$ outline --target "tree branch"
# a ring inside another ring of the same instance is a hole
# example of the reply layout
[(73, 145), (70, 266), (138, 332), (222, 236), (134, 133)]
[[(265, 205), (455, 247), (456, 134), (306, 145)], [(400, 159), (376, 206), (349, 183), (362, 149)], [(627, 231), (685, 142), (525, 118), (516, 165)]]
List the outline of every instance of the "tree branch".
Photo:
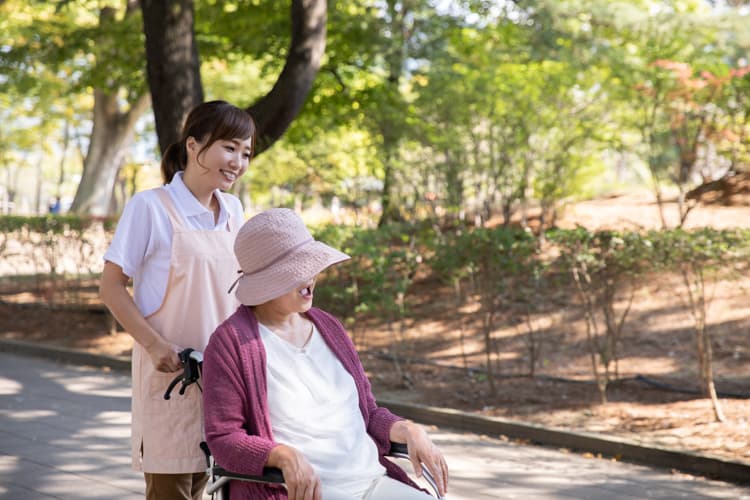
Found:
[(293, 0), (291, 8), (292, 26), (292, 37), (291, 44), (285, 65), (277, 81), (271, 91), (247, 109), (256, 121), (257, 130), (257, 144), (256, 155), (268, 148), (281, 137), (301, 109), (312, 86), (313, 81), (319, 70), (326, 43), (327, 0)]

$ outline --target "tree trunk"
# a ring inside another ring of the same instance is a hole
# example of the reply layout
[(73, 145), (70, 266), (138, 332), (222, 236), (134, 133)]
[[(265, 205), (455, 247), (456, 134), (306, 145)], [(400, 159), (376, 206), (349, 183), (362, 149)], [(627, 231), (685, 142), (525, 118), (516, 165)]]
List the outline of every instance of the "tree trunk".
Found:
[(389, 156), (386, 152), (386, 160), (384, 164), (384, 176), (383, 191), (381, 197), (381, 215), (378, 224), (378, 228), (387, 224), (403, 220), (398, 208), (393, 201), (393, 194), (395, 181), (394, 176), (395, 176), (393, 164)]
[(127, 112), (120, 112), (116, 94), (109, 94), (97, 89), (95, 93), (93, 126), (88, 150), (84, 161), (83, 174), (70, 211), (76, 213), (83, 213), (100, 216), (109, 215), (110, 201), (116, 179), (127, 148), (133, 140), (135, 123), (148, 107), (149, 99), (144, 93)]
[(693, 318), (698, 361), (699, 365), (699, 374), (704, 396), (711, 400), (715, 418), (719, 422), (724, 422), (725, 418), (715, 387), (713, 376), (712, 351), (709, 333), (707, 329), (707, 306), (705, 284), (703, 269), (697, 265), (682, 268), (682, 275), (686, 288)]
[(462, 176), (462, 171), (463, 159), (461, 154), (455, 155), (450, 149), (446, 148), (444, 152), (445, 162), (445, 167), (444, 180), (446, 188), (446, 197), (444, 203), (443, 208), (447, 208), (451, 219), (454, 219), (456, 215), (462, 207), (463, 201), (464, 180)]
[(43, 214), (42, 206), (44, 205), (42, 202), (43, 169), (42, 167), (43, 163), (41, 161), (37, 161), (35, 167), (36, 178), (34, 204), (34, 212), (39, 215)]
[[(141, 0), (144, 30), (146, 37), (146, 53), (149, 85), (151, 92), (159, 144), (162, 152), (172, 143), (178, 140), (184, 117), (194, 106), (203, 101), (203, 91), (200, 76), (200, 61), (194, 33), (194, 9), (192, 0)], [(319, 69), (326, 42), (327, 5), (325, 0), (293, 0), (291, 5), (292, 39), (285, 66), (271, 91), (248, 109), (256, 121), (258, 142), (255, 154), (259, 154), (281, 137), (301, 109)]]
[(383, 55), (388, 72), (387, 81), (384, 83), (387, 97), (386, 102), (381, 104), (377, 120), (378, 130), (382, 137), (384, 180), (381, 202), (382, 211), (377, 227), (403, 220), (398, 207), (394, 202), (396, 184), (395, 179), (399, 146), (401, 141), (400, 129), (397, 125), (398, 121), (403, 113), (403, 101), (400, 95), (399, 85), (406, 56), (406, 42), (408, 37), (407, 20), (409, 16), (409, 6), (394, 0), (387, 0), (388, 25), (386, 27), (390, 43)]
[(200, 61), (194, 34), (194, 4), (192, 0), (141, 0), (147, 67), (147, 75), (152, 98), (155, 122), (160, 149), (163, 153), (168, 146), (179, 139), (183, 121), (190, 109), (203, 101), (204, 97), (200, 74)]
[(705, 324), (702, 324), (696, 332), (696, 339), (698, 346), (699, 365), (701, 373), (701, 379), (704, 395), (711, 400), (714, 416), (717, 422), (724, 422), (726, 418), (716, 391), (713, 375), (712, 351), (709, 333)]
[(70, 123), (67, 119), (65, 123), (63, 139), (63, 144), (59, 168), (59, 174), (56, 189), (56, 196), (58, 203), (61, 201), (62, 195), (62, 189), (65, 179), (65, 166), (70, 139)]
[[(597, 356), (601, 359), (601, 349), (599, 349), (599, 341), (600, 335), (598, 330), (598, 326), (595, 308), (595, 296), (586, 288), (590, 283), (590, 278), (586, 269), (578, 269), (575, 264), (572, 269), (572, 273), (575, 285), (584, 308), (584, 313), (586, 321), (586, 334), (588, 351), (592, 367), (592, 373), (596, 382), (601, 404), (607, 404), (607, 389), (608, 381), (606, 371), (603, 375), (599, 370)], [(582, 284), (585, 281), (587, 285)]]
[[(492, 306), (486, 302), (482, 305), (485, 309), (483, 316), (483, 331), (485, 355), (485, 359), (487, 378), (490, 389), (490, 394), (493, 398), (497, 396), (497, 388), (495, 382), (495, 373), (492, 355), (493, 351), (492, 346), (492, 335), (494, 324)], [(490, 307), (490, 311), (486, 309)]]

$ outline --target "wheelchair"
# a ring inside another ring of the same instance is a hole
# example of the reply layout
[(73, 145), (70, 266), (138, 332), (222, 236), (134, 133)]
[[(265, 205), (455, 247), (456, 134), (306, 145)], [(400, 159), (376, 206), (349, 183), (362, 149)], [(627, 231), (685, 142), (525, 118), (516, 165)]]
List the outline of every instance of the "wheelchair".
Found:
[[(267, 467), (263, 469), (263, 474), (258, 476), (236, 473), (216, 463), (205, 440), (199, 444), (206, 457), (208, 481), (205, 492), (215, 500), (228, 500), (228, 486), (230, 481), (247, 481), (270, 484), (283, 485), (284, 481), (282, 472), (279, 468)], [(179, 383), (179, 394), (183, 395), (188, 386), (195, 384), (202, 391), (199, 380), (201, 375), (203, 358), (202, 352), (188, 348), (178, 353), (183, 365), (183, 371), (172, 380), (165, 391), (164, 399), (169, 400), (172, 392)], [(390, 452), (385, 456), (396, 459), (409, 459), (407, 445), (392, 442)], [(429, 470), (422, 464), (423, 478), (430, 488), (434, 496), (439, 499), (444, 499), (445, 497), (440, 496), (437, 484)]]

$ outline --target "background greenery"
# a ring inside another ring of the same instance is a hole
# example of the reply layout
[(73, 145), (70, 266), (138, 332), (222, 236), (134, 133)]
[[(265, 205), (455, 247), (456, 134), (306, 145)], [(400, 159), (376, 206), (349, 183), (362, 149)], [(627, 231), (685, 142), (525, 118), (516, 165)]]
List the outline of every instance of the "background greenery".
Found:
[[(354, 256), (327, 276), (319, 295), (348, 322), (357, 338), (357, 317), (379, 317), (394, 335), (393, 359), (410, 350), (404, 334), (412, 285), (420, 277), (451, 286), (457, 309), (472, 301), (482, 319), (486, 379), (493, 391), (497, 353), (493, 335), (500, 312), (512, 309), (521, 319), (556, 308), (556, 303), (539, 300), (541, 290), (565, 293), (585, 317), (588, 355), (602, 401), (606, 401), (608, 383), (618, 378), (618, 350), (637, 280), (658, 272), (679, 275), (694, 325), (699, 374), (704, 392), (713, 399), (717, 420), (723, 419), (713, 386), (706, 285), (745, 270), (749, 237), (745, 231), (681, 230), (696, 201), (695, 188), (749, 173), (750, 62), (749, 2), (693, 0), (332, 0), (328, 2), (327, 44), (324, 59), (306, 103), (281, 140), (252, 161), (249, 173), (234, 187), (249, 214), (268, 206), (291, 206), (306, 214), (320, 238)], [(23, 269), (58, 280), (95, 274), (118, 213), (135, 192), (159, 184), (158, 149), (146, 80), (143, 24), (136, 0), (3, 0), (0, 9), (0, 275)], [(245, 109), (268, 92), (282, 70), (290, 44), (290, 2), (274, 0), (208, 0), (195, 2), (195, 31), (206, 99), (225, 99)], [(649, 232), (554, 231), (557, 212), (564, 202), (633, 186), (648, 186), (659, 206), (663, 229)], [(106, 215), (79, 208), (77, 216), (44, 216), (52, 199), (61, 199), (64, 213), (87, 170), (98, 166), (110, 170), (116, 181), (111, 193), (103, 193)], [(527, 320), (528, 374), (535, 374), (540, 339)], [(677, 227), (668, 227), (663, 200), (677, 197)]]
[[(372, 223), (387, 215), (388, 220), (412, 220), (435, 216), (449, 219), (471, 215), (484, 222), (495, 214), (506, 220), (533, 204), (542, 208), (542, 224), (552, 224), (560, 203), (633, 184), (647, 185), (661, 198), (663, 189), (678, 195), (685, 218), (689, 209), (685, 194), (699, 183), (748, 169), (749, 62), (748, 7), (742, 2), (628, 0), (502, 1), (357, 0), (328, 2), (328, 47), (308, 102), (281, 141), (255, 160), (245, 181), (236, 188), (249, 211), (268, 205), (329, 208), (335, 196), (343, 219)], [(146, 92), (144, 44), (137, 2), (123, 0), (5, 1), (0, 4), (0, 199), (3, 213), (45, 213), (53, 196), (71, 200), (79, 182), (90, 139), (95, 91), (105, 89), (124, 110)], [(197, 1), (195, 26), (207, 99), (222, 98), (244, 107), (269, 90), (281, 70), (289, 41), (289, 3), (272, 0)], [(133, 126), (133, 137), (120, 159), (110, 212), (116, 215), (133, 192), (158, 184), (158, 153), (151, 114), (146, 111)]]

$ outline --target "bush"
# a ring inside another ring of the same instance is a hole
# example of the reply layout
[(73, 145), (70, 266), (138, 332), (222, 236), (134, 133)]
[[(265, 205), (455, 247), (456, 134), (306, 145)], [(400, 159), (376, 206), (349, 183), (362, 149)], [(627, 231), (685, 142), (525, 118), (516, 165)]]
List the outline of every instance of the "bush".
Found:
[(116, 221), (108, 218), (85, 217), (74, 215), (25, 216), (0, 216), (0, 254), (1, 260), (0, 275), (13, 275), (32, 274), (38, 276), (49, 276), (54, 281), (61, 277), (88, 275), (100, 272), (102, 264), (102, 257), (111, 238)]

